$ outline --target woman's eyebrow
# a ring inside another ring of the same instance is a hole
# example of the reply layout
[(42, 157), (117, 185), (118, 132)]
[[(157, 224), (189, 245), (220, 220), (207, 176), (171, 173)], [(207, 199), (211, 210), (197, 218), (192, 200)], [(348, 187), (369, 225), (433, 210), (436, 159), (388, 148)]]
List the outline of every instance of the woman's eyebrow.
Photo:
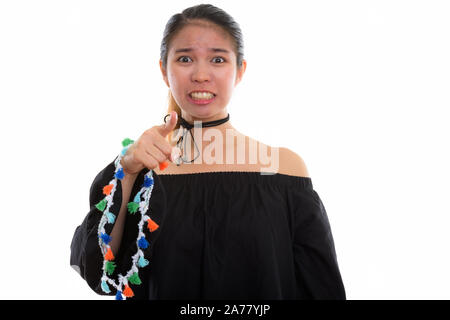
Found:
[[(229, 51), (225, 49), (221, 48), (210, 48), (207, 50), (215, 52), (220, 52), (229, 53)], [(189, 52), (193, 51), (193, 48), (180, 48), (175, 51), (175, 53), (185, 52)]]

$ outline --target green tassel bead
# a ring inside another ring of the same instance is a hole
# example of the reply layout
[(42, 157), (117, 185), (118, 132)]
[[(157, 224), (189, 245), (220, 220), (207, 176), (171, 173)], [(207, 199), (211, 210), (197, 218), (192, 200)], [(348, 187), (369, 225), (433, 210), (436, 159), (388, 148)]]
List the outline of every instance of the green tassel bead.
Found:
[(115, 262), (111, 261), (107, 261), (105, 266), (105, 270), (108, 275), (112, 275), (113, 274), (116, 267), (116, 266)]
[(142, 283), (140, 277), (139, 279), (138, 273), (134, 272), (136, 273), (132, 273), (134, 274), (128, 278), (128, 281), (132, 284), (136, 285), (140, 285)]
[(130, 144), (134, 143), (134, 141), (128, 138), (125, 138), (122, 142), (123, 147), (125, 147), (129, 145)]
[(134, 214), (135, 213), (136, 213), (139, 207), (139, 203), (133, 202), (129, 202), (127, 206), (130, 213)]
[(106, 208), (107, 202), (107, 201), (108, 200), (104, 199), (102, 200), (98, 203), (95, 205), (98, 210), (102, 211)]

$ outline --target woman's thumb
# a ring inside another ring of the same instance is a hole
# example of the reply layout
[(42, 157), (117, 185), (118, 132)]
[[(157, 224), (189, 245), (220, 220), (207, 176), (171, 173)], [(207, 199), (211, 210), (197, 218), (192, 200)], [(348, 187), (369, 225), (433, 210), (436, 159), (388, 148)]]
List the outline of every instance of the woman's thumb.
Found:
[(169, 114), (169, 116), (166, 116), (165, 120), (165, 124), (160, 126), (160, 134), (165, 137), (172, 131), (173, 131), (177, 123), (177, 118), (178, 116), (176, 111), (171, 111)]

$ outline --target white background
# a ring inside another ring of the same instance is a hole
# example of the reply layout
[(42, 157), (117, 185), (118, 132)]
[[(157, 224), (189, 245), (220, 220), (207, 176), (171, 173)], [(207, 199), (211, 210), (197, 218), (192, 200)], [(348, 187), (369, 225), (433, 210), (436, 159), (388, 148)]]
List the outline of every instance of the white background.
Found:
[[(248, 65), (243, 82), (238, 85), (228, 109), (233, 125), (242, 132), (270, 145), (289, 147), (305, 160), (315, 188), (326, 207), (333, 232), (339, 264), (348, 299), (450, 299), (449, 167), (450, 47), (450, 4), (445, 1), (237, 1), (210, 1), (231, 14), (242, 28)], [(194, 1), (0, 1), (0, 70), (1, 190), (0, 251), (1, 299), (114, 299), (96, 295), (69, 265), (70, 243), (75, 229), (89, 211), (89, 188), (96, 174), (115, 158), (125, 137), (136, 138), (146, 129), (161, 123), (167, 108), (167, 88), (162, 79), (158, 64), (160, 43), (164, 27), (170, 16), (200, 2)]]

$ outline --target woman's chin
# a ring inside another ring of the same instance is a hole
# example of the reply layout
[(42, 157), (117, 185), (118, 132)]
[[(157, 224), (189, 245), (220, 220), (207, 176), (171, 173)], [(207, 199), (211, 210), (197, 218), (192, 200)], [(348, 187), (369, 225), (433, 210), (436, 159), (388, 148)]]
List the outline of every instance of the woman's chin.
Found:
[(219, 111), (215, 108), (210, 106), (194, 106), (190, 105), (186, 108), (183, 110), (192, 117), (200, 119), (208, 118), (213, 116)]

